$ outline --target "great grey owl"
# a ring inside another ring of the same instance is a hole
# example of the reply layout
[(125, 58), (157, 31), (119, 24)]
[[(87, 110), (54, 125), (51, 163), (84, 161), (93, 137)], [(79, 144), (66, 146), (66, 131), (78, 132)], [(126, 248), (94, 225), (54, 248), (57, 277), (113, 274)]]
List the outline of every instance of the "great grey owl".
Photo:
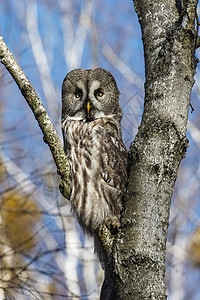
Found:
[(127, 165), (127, 151), (122, 141), (121, 128), (120, 123), (122, 116), (122, 110), (119, 105), (118, 99), (119, 95), (118, 87), (114, 78), (109, 72), (103, 69), (97, 68), (92, 70), (78, 69), (73, 70), (64, 77), (62, 88), (62, 126), (64, 141), (64, 148), (70, 163), (71, 169), (71, 194), (70, 198), (72, 209), (76, 214), (80, 224), (85, 232), (93, 235), (100, 225), (106, 224), (110, 228), (114, 229), (120, 227), (120, 214), (123, 206), (122, 199), (127, 178), (126, 163)]

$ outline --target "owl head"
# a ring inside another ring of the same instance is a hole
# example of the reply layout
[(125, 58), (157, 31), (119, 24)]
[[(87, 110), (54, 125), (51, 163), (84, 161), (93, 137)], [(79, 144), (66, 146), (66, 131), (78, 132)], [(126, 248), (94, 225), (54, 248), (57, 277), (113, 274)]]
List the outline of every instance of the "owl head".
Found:
[(111, 73), (105, 70), (106, 69), (97, 68), (89, 70), (81, 69), (75, 69), (68, 73), (64, 79), (62, 87), (62, 121), (67, 119), (69, 120), (92, 121), (99, 118), (109, 116), (115, 116), (121, 120), (122, 114), (122, 110), (119, 105), (119, 91), (115, 80)]

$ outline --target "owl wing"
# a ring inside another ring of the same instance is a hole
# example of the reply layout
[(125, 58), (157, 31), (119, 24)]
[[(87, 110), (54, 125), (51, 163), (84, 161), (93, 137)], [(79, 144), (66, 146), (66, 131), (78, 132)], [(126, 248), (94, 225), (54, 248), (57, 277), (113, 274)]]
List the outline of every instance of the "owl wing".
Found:
[(67, 138), (66, 133), (68, 130), (68, 128), (67, 123), (65, 124), (63, 124), (62, 128), (63, 140), (63, 144), (64, 150), (67, 156), (69, 155), (70, 149), (70, 144), (68, 142)]
[(126, 171), (127, 163), (127, 151), (125, 147), (121, 141), (117, 138), (112, 136), (106, 136), (105, 141), (104, 139), (105, 145), (105, 154), (103, 158), (104, 162), (103, 173), (102, 175), (105, 181), (106, 182), (113, 187), (121, 191), (123, 191), (126, 183), (127, 175), (127, 169)]
[(127, 151), (122, 141), (120, 125), (113, 121), (110, 120), (103, 124), (105, 125), (102, 128), (102, 142), (100, 154), (101, 175), (104, 182), (104, 189), (107, 200), (112, 207), (112, 211), (119, 215), (122, 208), (122, 197), (125, 190), (126, 183), (127, 179)]

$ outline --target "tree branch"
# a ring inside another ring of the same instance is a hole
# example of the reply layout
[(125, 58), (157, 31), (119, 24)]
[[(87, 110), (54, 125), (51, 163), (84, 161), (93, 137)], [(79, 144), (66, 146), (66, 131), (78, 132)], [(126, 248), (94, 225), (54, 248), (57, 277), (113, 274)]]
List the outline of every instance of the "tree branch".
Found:
[(15, 60), (12, 54), (9, 50), (2, 37), (0, 35), (0, 54), (1, 62), (6, 68), (9, 72), (18, 86), (21, 92), (32, 111), (36, 119), (43, 134), (43, 138), (46, 144), (47, 143), (49, 147), (57, 167), (57, 172), (60, 176), (62, 180), (60, 184), (60, 188), (61, 192), (65, 198), (69, 199), (70, 191), (70, 178), (69, 180), (70, 167), (63, 149), (63, 147), (44, 107), (36, 92), (23, 72)]
[[(49, 147), (57, 167), (57, 172), (61, 177), (62, 181), (60, 184), (60, 188), (61, 192), (65, 198), (69, 199), (70, 193), (70, 178), (69, 180), (70, 167), (62, 146), (56, 132), (42, 103), (33, 87), (15, 60), (12, 54), (9, 50), (2, 37), (0, 37), (0, 55), (1, 61), (9, 72), (18, 86), (22, 94), (27, 102), (33, 113), (42, 131), (44, 136), (43, 138), (45, 143), (47, 143)], [(101, 241), (107, 255), (109, 255), (111, 251), (112, 247), (113, 237), (108, 229), (103, 225), (96, 234), (98, 235)]]

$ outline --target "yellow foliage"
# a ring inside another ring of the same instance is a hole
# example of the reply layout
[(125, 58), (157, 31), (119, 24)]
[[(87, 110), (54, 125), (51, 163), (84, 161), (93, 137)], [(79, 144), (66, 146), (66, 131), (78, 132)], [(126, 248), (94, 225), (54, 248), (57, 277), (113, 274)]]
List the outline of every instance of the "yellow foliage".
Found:
[(191, 237), (190, 248), (190, 252), (191, 258), (195, 266), (198, 267), (200, 266), (200, 226), (198, 226), (194, 232)]
[(47, 289), (48, 293), (51, 293), (49, 294), (54, 295), (58, 292), (56, 286), (55, 282), (53, 280), (47, 285)]
[(1, 182), (5, 179), (6, 175), (6, 169), (1, 159), (1, 156), (0, 158), (0, 182)]
[(8, 193), (3, 196), (2, 207), (1, 205), (2, 223), (3, 227), (6, 238), (12, 248), (16, 251), (22, 251), (27, 250), (35, 246), (36, 240), (36, 234), (34, 231), (35, 226), (40, 219), (39, 210), (37, 206), (30, 198), (19, 193)]

